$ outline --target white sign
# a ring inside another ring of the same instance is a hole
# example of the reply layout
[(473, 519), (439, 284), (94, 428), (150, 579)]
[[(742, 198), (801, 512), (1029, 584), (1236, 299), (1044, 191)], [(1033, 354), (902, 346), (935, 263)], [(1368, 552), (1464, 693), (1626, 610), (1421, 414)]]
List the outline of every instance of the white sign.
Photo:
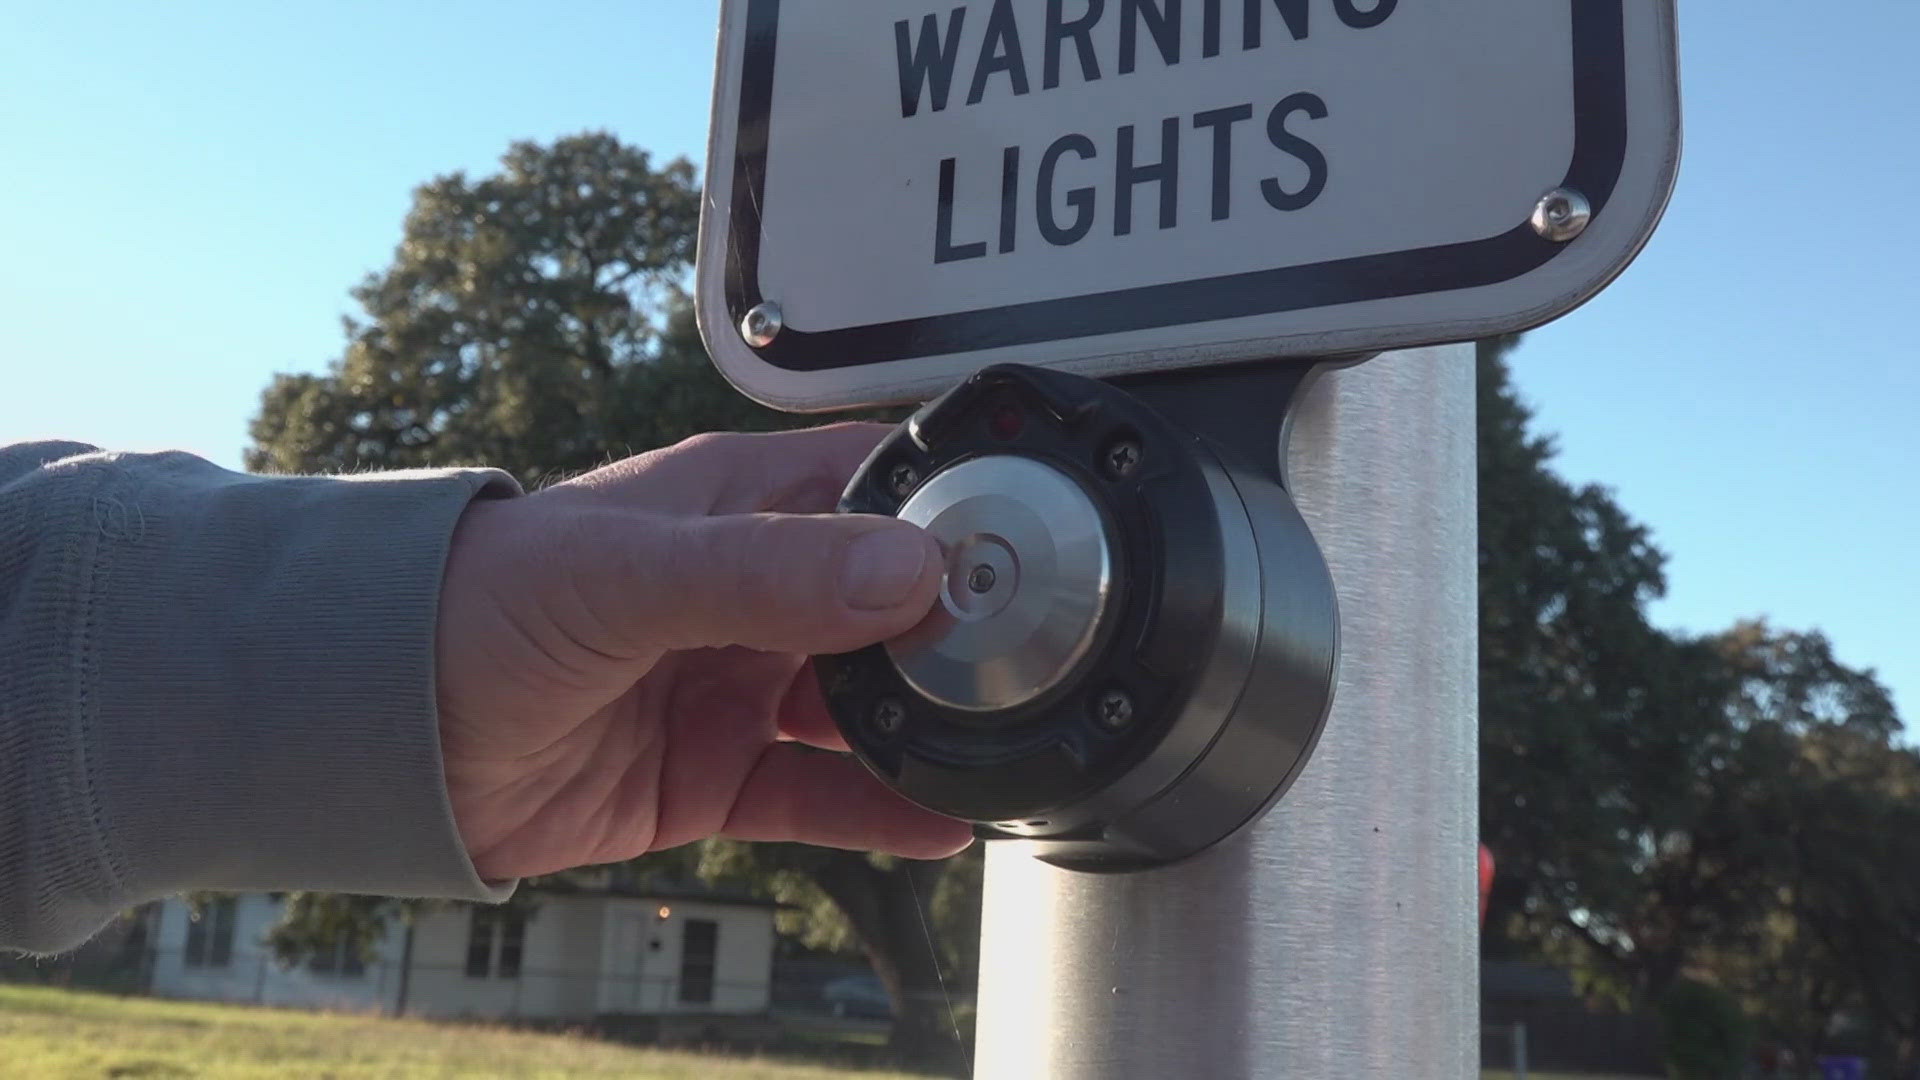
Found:
[(1348, 354), (1466, 339), (1536, 326), (1578, 306), (1614, 279), (1652, 234), (1675, 181), (1680, 135), (1673, 0), (724, 0), (698, 283), (702, 330), (721, 371), (753, 398), (798, 411), (925, 399), (989, 362), (1016, 361), (1103, 375), (1268, 357)]

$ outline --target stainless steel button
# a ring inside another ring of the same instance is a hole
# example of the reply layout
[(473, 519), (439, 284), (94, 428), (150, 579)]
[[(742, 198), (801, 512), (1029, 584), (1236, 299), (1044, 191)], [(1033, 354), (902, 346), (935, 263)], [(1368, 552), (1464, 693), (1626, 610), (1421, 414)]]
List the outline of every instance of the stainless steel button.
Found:
[(982, 713), (1008, 709), (1036, 699), (1069, 677), (1094, 645), (1115, 586), (1112, 545), (1103, 516), (1080, 484), (1059, 470), (1027, 456), (995, 455), (967, 460), (929, 479), (904, 505), (897, 516), (921, 526), (940, 540), (947, 554), (947, 572), (938, 607), (920, 627), (887, 645), (887, 652), (905, 680), (926, 698), (955, 709)]

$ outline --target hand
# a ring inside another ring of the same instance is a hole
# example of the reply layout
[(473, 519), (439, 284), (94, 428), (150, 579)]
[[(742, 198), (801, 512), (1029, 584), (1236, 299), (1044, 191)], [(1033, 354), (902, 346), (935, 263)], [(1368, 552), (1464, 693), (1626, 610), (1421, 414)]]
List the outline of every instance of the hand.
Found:
[(937, 542), (916, 527), (890, 518), (828, 515), (843, 485), (887, 430), (871, 424), (782, 434), (706, 436), (625, 461), (523, 498), (474, 504), (456, 529), (444, 583), (437, 642), (438, 698), (446, 781), (459, 831), (482, 878), (500, 880), (625, 859), (717, 834), (750, 840), (789, 840), (932, 859), (952, 854), (970, 842), (966, 825), (918, 808), (889, 791), (844, 751), (805, 657), (863, 647), (909, 630), (929, 611), (938, 589), (943, 557)]

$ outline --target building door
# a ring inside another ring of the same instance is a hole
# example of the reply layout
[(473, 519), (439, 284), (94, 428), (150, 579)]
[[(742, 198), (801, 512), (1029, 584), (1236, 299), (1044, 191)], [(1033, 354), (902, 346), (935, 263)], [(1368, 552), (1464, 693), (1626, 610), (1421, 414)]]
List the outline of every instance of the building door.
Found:
[(601, 998), (603, 1011), (614, 1013), (638, 1013), (644, 1010), (645, 951), (647, 947), (647, 920), (639, 914), (621, 912), (615, 914), (611, 929), (611, 945), (604, 970)]
[(711, 1005), (714, 997), (719, 922), (711, 920), (688, 919), (684, 922), (683, 927), (678, 1000), (682, 1003), (690, 1005)]

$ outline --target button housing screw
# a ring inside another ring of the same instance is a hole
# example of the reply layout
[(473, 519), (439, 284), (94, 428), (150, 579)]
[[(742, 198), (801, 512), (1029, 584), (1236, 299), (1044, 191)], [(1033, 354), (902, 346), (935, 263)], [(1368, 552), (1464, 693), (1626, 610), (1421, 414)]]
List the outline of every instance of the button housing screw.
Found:
[(1138, 442), (1128, 439), (1120, 439), (1109, 445), (1102, 457), (1102, 467), (1110, 478), (1118, 480), (1125, 479), (1137, 471), (1142, 458), (1142, 450)]
[(874, 711), (873, 724), (877, 733), (890, 737), (899, 733), (904, 723), (906, 714), (904, 706), (896, 699), (888, 698), (879, 702)]
[(1129, 725), (1134, 717), (1134, 705), (1129, 695), (1119, 689), (1112, 689), (1103, 693), (1098, 700), (1095, 711), (1097, 720), (1105, 727), (1111, 730), (1119, 730)]
[(903, 500), (912, 494), (919, 484), (920, 478), (917, 470), (911, 464), (903, 462), (894, 466), (889, 473), (889, 483), (894, 495)]

